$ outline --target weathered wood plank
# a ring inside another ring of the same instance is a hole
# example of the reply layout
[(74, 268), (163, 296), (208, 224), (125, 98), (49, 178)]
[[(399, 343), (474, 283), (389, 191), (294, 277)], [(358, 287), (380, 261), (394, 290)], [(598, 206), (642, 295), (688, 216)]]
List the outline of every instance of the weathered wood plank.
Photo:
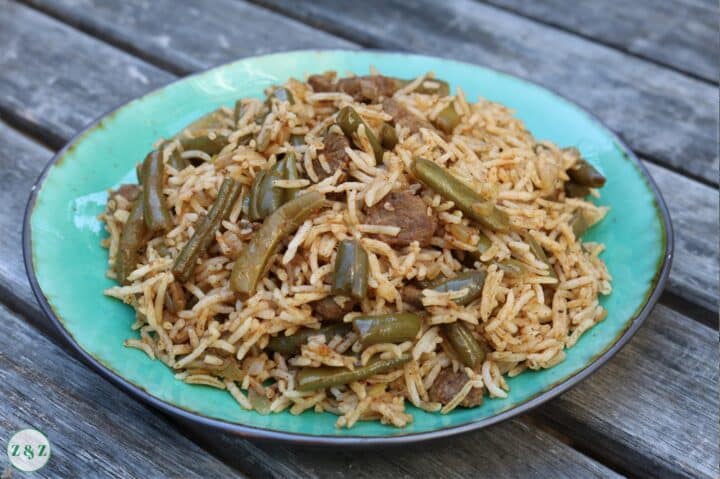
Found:
[[(16, 430), (28, 427), (39, 429), (48, 436), (52, 450), (48, 464), (32, 476), (47, 478), (68, 477), (236, 477), (240, 474), (188, 439), (165, 419), (120, 392), (29, 326), (23, 319), (0, 305), (0, 398), (0, 437), (7, 441)], [(0, 456), (0, 472), (9, 466), (6, 455)]]
[(677, 477), (716, 478), (720, 473), (718, 467), (719, 421), (717, 404), (718, 382), (718, 331), (687, 319), (660, 304), (627, 346), (602, 369), (576, 388), (541, 407), (537, 414), (572, 438), (575, 444), (612, 464), (623, 464), (635, 477)]
[(677, 295), (691, 302), (702, 306), (711, 311), (717, 312), (720, 271), (718, 261), (718, 246), (717, 233), (720, 227), (718, 223), (719, 199), (718, 190), (704, 185), (661, 167), (646, 162), (645, 164), (659, 187), (669, 208), (675, 234), (675, 254), (667, 288)]
[(262, 8), (232, 0), (214, 0), (211, 7), (206, 2), (192, 1), (179, 6), (167, 1), (141, 2), (110, 2), (95, 0), (25, 0), (32, 5), (81, 29), (179, 73), (188, 73), (244, 57), (289, 50), (316, 48), (356, 48), (354, 44)]
[(27, 7), (5, 0), (0, 0), (0, 72), (0, 111), (32, 130), (41, 130), (48, 142), (57, 147), (90, 121), (117, 105), (171, 80), (173, 76), (73, 29)]
[(561, 0), (547, 0), (540, 2), (528, 2), (520, 0), (481, 0), (488, 3), (536, 20), (542, 23), (553, 25), (620, 49), (716, 83), (720, 71), (717, 54), (720, 44), (718, 33), (718, 22), (720, 15), (717, 2), (710, 6), (678, 1), (667, 1), (637, 0), (630, 2), (619, 0), (610, 0), (587, 2), (569, 2)]
[[(591, 460), (537, 428), (514, 419), (486, 429), (428, 443), (379, 449), (359, 450), (324, 449), (308, 447), (291, 447), (262, 443), (256, 444), (272, 461), (257, 464), (258, 469), (254, 469), (259, 477), (286, 477), (285, 469), (290, 465), (299, 476), (313, 478), (334, 478), (347, 476), (359, 479), (437, 477), (456, 479), (472, 477), (584, 478), (597, 477), (620, 477), (613, 471)], [(220, 441), (213, 444), (220, 449), (212, 451), (231, 465), (246, 468), (247, 460), (233, 438), (222, 435)]]
[(368, 46), (389, 49), (410, 50), (479, 63), (535, 81), (572, 99), (596, 114), (627, 141), (634, 150), (674, 169), (700, 177), (713, 184), (718, 183), (717, 130), (717, 88), (700, 81), (610, 48), (492, 7), (467, 0), (436, 2), (425, 0), (409, 3), (400, 1), (339, 3), (329, 0), (288, 4), (280, 0), (253, 0), (259, 3)]

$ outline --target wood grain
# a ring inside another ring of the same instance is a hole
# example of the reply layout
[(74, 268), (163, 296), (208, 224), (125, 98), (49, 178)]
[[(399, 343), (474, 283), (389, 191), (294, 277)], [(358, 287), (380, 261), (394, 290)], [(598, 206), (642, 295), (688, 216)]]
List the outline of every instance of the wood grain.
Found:
[(519, 0), (481, 0), (485, 2), (533, 19), (544, 24), (552, 25), (614, 47), (715, 83), (720, 73), (717, 54), (720, 44), (718, 33), (718, 24), (720, 13), (717, 2), (708, 6), (690, 2), (670, 1), (636, 0), (632, 2), (613, 0), (569, 2), (562, 0), (545, 0), (541, 2), (530, 2)]
[(52, 146), (57, 147), (91, 121), (115, 106), (171, 80), (174, 76), (94, 39), (27, 7), (5, 0), (0, 0), (0, 72), (0, 112), (34, 133), (39, 133)]
[[(6, 440), (17, 430), (29, 427), (40, 430), (48, 436), (52, 450), (48, 465), (31, 475), (36, 478), (81, 477), (108, 478), (157, 477), (238, 477), (240, 473), (226, 465), (188, 439), (164, 418), (126, 396), (40, 334), (19, 317), (0, 305), (0, 422), (0, 437)], [(5, 453), (0, 456), (0, 472), (9, 465)]]
[(667, 288), (675, 294), (710, 311), (717, 312), (720, 270), (718, 260), (719, 202), (718, 190), (704, 185), (661, 167), (645, 162), (647, 167), (662, 193), (670, 212), (675, 236), (675, 254)]
[(627, 346), (603, 368), (571, 391), (544, 405), (537, 411), (540, 416), (572, 437), (575, 444), (614, 465), (619, 465), (636, 477), (674, 477), (717, 478), (720, 473), (718, 467), (719, 419), (717, 405), (718, 383), (718, 331), (687, 319), (681, 314), (659, 305)]
[(572, 99), (598, 116), (629, 143), (633, 150), (679, 171), (694, 175), (714, 184), (718, 183), (717, 130), (717, 87), (610, 48), (495, 8), (468, 0), (437, 1), (421, 0), (410, 3), (400, 1), (339, 3), (332, 0), (323, 0), (289, 5), (281, 0), (253, 0), (259, 3), (367, 46), (393, 50), (409, 50), (478, 63), (534, 81)]
[(290, 50), (321, 48), (357, 48), (354, 44), (265, 9), (233, 0), (213, 0), (211, 7), (206, 2), (188, 1), (179, 6), (171, 0), (144, 2), (139, 1), (111, 2), (96, 0), (28, 0), (28, 3), (81, 29), (177, 73), (188, 73), (245, 57)]

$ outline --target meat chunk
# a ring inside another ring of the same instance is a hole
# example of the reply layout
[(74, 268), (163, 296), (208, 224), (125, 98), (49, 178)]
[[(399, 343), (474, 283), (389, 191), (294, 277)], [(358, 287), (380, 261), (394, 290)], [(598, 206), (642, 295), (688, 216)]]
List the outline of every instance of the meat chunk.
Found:
[(414, 284), (406, 284), (401, 290), (400, 294), (404, 303), (409, 304), (417, 308), (423, 308), (422, 299), (423, 295), (421, 294), (423, 289), (419, 286)]
[(416, 133), (422, 128), (429, 128), (433, 127), (430, 123), (423, 119), (418, 117), (412, 113), (395, 100), (391, 98), (387, 98), (383, 100), (382, 105), (384, 112), (392, 116), (393, 125), (402, 127), (408, 129), (412, 133)]
[[(438, 402), (442, 404), (447, 404), (457, 395), (469, 379), (464, 371), (455, 372), (450, 368), (446, 368), (441, 371), (428, 392), (429, 399), (434, 402)], [(458, 406), (469, 408), (482, 404), (483, 400), (483, 389), (477, 388), (472, 388)]]
[(398, 81), (390, 77), (377, 75), (375, 76), (365, 76), (346, 78), (339, 80), (336, 85), (337, 91), (345, 93), (353, 97), (354, 100), (367, 103), (372, 103), (376, 102), (382, 97), (391, 97), (399, 87)]
[(312, 304), (314, 312), (323, 319), (329, 321), (339, 321), (343, 319), (345, 315), (353, 310), (354, 305), (352, 301), (348, 300), (343, 302), (342, 306), (331, 297), (327, 297)]
[(331, 92), (335, 90), (335, 81), (334, 83), (335, 76), (334, 72), (330, 72), (319, 75), (311, 75), (308, 79), (308, 83), (313, 89), (313, 91), (317, 93), (322, 92)]
[(336, 170), (340, 169), (344, 171), (347, 167), (350, 160), (349, 156), (344, 149), (351, 146), (348, 140), (344, 135), (336, 133), (329, 133), (324, 140), (324, 148), (317, 153), (324, 155), (325, 160), (329, 167), (330, 172), (326, 172), (322, 167), (318, 161), (314, 163), (315, 170), (320, 180), (322, 180), (334, 174)]
[(396, 226), (400, 228), (398, 236), (380, 235), (381, 239), (390, 245), (408, 245), (413, 241), (418, 241), (421, 246), (428, 246), (432, 238), (437, 225), (437, 219), (427, 214), (427, 207), (422, 199), (408, 192), (394, 192), (389, 194), (378, 203), (369, 209), (367, 213), (366, 223), (375, 225)]

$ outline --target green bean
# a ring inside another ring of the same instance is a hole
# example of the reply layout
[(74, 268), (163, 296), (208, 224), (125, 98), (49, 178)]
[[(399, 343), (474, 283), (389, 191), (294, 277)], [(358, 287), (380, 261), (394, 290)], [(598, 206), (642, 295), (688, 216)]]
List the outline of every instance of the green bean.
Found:
[(458, 321), (458, 322), (443, 325), (442, 329), (450, 345), (461, 361), (466, 366), (474, 369), (484, 361), (485, 353), (481, 345), (468, 329)]
[(290, 201), (282, 206), (265, 219), (260, 229), (256, 231), (249, 243), (241, 252), (234, 264), (231, 276), (231, 287), (242, 297), (248, 297), (254, 294), (260, 281), (265, 274), (270, 265), (270, 260), (278, 249), (282, 240), (295, 231), (309, 216), (323, 205), (325, 196), (317, 192), (309, 192)]
[(576, 198), (581, 198), (587, 196), (590, 192), (588, 187), (580, 185), (571, 180), (564, 183), (564, 190), (567, 197)]
[(278, 209), (284, 203), (285, 197), (285, 191), (281, 188), (273, 186), (273, 181), (284, 179), (283, 173), (280, 169), (282, 165), (278, 162), (270, 169), (261, 171), (256, 175), (251, 188), (250, 195), (248, 216), (251, 221), (257, 221), (263, 219)]
[[(286, 153), (284, 158), (279, 163), (278, 170), (281, 174), (282, 178), (288, 180), (297, 180), (301, 178), (297, 166), (295, 154), (291, 151)], [(301, 192), (301, 188), (283, 188), (283, 204), (297, 197)]]
[(388, 314), (369, 316), (359, 316), (353, 319), (353, 324), (354, 328), (359, 335), (359, 340), (363, 346), (367, 346), (380, 343), (398, 343), (414, 339), (420, 329), (421, 324), (421, 320), (418, 315), (411, 313), (392, 313)]
[(365, 135), (373, 151), (376, 162), (381, 163), (383, 159), (383, 148), (372, 130), (367, 125), (356, 111), (351, 106), (346, 106), (337, 114), (337, 122), (345, 135), (350, 141), (354, 141), (352, 135), (357, 133), (361, 125), (364, 127)]
[(218, 153), (228, 142), (228, 122), (231, 118), (227, 112), (223, 109), (218, 109), (204, 116), (192, 123), (175, 137), (179, 140), (184, 150), (199, 150), (211, 155)]
[(199, 257), (207, 250), (223, 220), (229, 215), (240, 193), (241, 186), (231, 178), (227, 178), (223, 182), (216, 199), (207, 216), (202, 219), (197, 226), (193, 235), (183, 248), (174, 263), (172, 271), (176, 278), (181, 282), (187, 282), (191, 277)]
[(506, 213), (500, 210), (491, 201), (483, 201), (476, 192), (440, 166), (433, 162), (422, 158), (415, 158), (412, 165), (412, 169), (414, 176), (427, 186), (448, 200), (453, 201), (456, 207), (462, 211), (469, 217), (490, 229), (497, 231), (507, 231), (509, 227), (509, 220)]
[(145, 159), (142, 167), (143, 201), (143, 210), (145, 222), (148, 229), (153, 232), (168, 230), (172, 225), (172, 221), (163, 192), (165, 177), (163, 158), (160, 150), (154, 150), (149, 153)]
[(605, 185), (606, 179), (600, 172), (584, 159), (579, 156), (574, 166), (567, 170), (568, 174), (573, 181), (579, 185), (588, 187), (599, 188)]
[(304, 328), (300, 329), (294, 334), (290, 336), (279, 336), (271, 337), (267, 346), (268, 350), (279, 353), (287, 357), (295, 355), (299, 353), (302, 345), (306, 344), (309, 338), (313, 336), (323, 335), (326, 339), (326, 341), (330, 341), (334, 336), (344, 336), (352, 330), (352, 326), (348, 323), (335, 323), (318, 329)]
[(528, 272), (527, 266), (523, 263), (513, 258), (508, 258), (497, 263), (498, 268), (504, 271), (508, 275), (512, 277), (521, 277), (527, 274)]
[(451, 134), (454, 130), (456, 126), (460, 123), (461, 119), (454, 107), (452, 102), (438, 113), (433, 123), (436, 127), (447, 134)]
[(349, 296), (357, 300), (362, 300), (367, 296), (368, 280), (368, 273), (369, 267), (367, 254), (357, 240), (343, 240), (339, 246), (335, 261), (331, 292), (334, 295), (342, 295)]
[(398, 358), (386, 359), (381, 359), (377, 357), (369, 362), (366, 366), (359, 367), (352, 370), (334, 367), (303, 368), (297, 373), (296, 380), (296, 389), (302, 392), (339, 386), (366, 379), (375, 375), (389, 372), (401, 366), (410, 360), (410, 356), (406, 354)]
[(548, 266), (548, 272), (550, 277), (557, 278), (555, 271), (548, 258), (544, 250), (540, 244), (536, 241), (532, 235), (528, 234), (525, 236), (525, 240), (534, 256), (540, 261), (544, 263)]
[(462, 297), (452, 300), (459, 305), (465, 305), (470, 303), (481, 295), (486, 276), (486, 272), (481, 270), (462, 272), (451, 278), (438, 280), (431, 283), (428, 288), (438, 292), (445, 292), (458, 291), (464, 289), (468, 290)]
[(118, 249), (115, 261), (115, 269), (119, 283), (126, 283), (128, 275), (136, 268), (139, 258), (139, 252), (147, 240), (148, 232), (144, 220), (144, 209), (142, 195), (136, 199), (127, 219), (122, 229), (118, 244)]
[(484, 254), (492, 245), (492, 241), (484, 234), (481, 231), (479, 234), (479, 240), (477, 244), (477, 248), (478, 256)]
[(396, 129), (391, 125), (387, 123), (383, 122), (380, 132), (380, 142), (382, 147), (386, 150), (393, 150), (399, 141), (397, 135)]
[[(440, 96), (445, 96), (449, 95), (450, 91), (449, 85), (446, 81), (434, 78), (429, 78), (424, 81), (416, 88), (412, 91), (416, 93), (427, 94), (436, 94)], [(405, 86), (414, 80), (396, 79), (400, 88)], [(426, 82), (433, 82), (437, 84), (437, 87), (433, 85), (433, 86), (426, 85)]]
[(586, 232), (590, 225), (589, 225), (585, 216), (582, 210), (576, 210), (573, 214), (570, 221), (570, 225), (576, 238), (579, 238)]
[(305, 135), (293, 134), (290, 137), (289, 141), (292, 146), (300, 146), (305, 145)]
[[(187, 159), (183, 158), (179, 150), (176, 147), (169, 156), (167, 162), (168, 165), (172, 166), (175, 170), (180, 171), (189, 166), (191, 164)], [(165, 141), (158, 149), (163, 152), (168, 145)]]

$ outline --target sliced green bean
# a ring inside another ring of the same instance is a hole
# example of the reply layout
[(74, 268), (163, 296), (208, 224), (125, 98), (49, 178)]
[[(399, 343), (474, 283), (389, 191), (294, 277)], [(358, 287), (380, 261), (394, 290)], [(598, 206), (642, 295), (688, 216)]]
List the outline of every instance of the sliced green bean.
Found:
[(383, 122), (380, 132), (380, 142), (382, 147), (386, 150), (393, 150), (399, 141), (398, 138), (396, 129), (391, 125), (387, 123)]
[(359, 335), (359, 339), (363, 346), (367, 346), (380, 343), (398, 343), (414, 339), (421, 327), (421, 319), (418, 315), (411, 313), (391, 313), (389, 314), (366, 316), (359, 316), (353, 319), (353, 324), (354, 328)]
[(285, 197), (285, 191), (281, 188), (273, 186), (273, 181), (285, 179), (281, 170), (280, 172), (280, 161), (270, 169), (260, 171), (256, 176), (253, 182), (250, 192), (250, 199), (248, 215), (251, 221), (256, 221), (261, 220), (268, 216), (278, 209), (284, 203)]
[(165, 172), (163, 156), (160, 150), (154, 150), (147, 155), (144, 161), (142, 168), (142, 179), (143, 191), (142, 195), (143, 201), (143, 210), (146, 227), (151, 231), (155, 232), (168, 230), (172, 225), (172, 219), (163, 192), (165, 177)]
[[(577, 154), (577, 160), (574, 166), (567, 170), (568, 174), (573, 181), (579, 185), (587, 187), (600, 188), (605, 184), (606, 180), (604, 176), (594, 167), (588, 162), (580, 156), (579, 152), (575, 149), (573, 149)], [(568, 149), (564, 149), (566, 152)]]
[(443, 325), (443, 331), (450, 344), (457, 355), (464, 365), (474, 369), (484, 361), (485, 353), (481, 345), (468, 329), (458, 321), (458, 322)]
[(459, 305), (465, 305), (480, 297), (487, 273), (481, 269), (476, 271), (469, 271), (460, 273), (453, 277), (448, 279), (437, 280), (431, 283), (428, 288), (438, 292), (447, 292), (458, 291), (464, 289), (468, 290), (462, 297), (452, 300)]
[(295, 231), (309, 216), (323, 205), (325, 196), (317, 192), (308, 192), (286, 203), (265, 219), (260, 229), (256, 231), (249, 243), (241, 252), (234, 264), (231, 276), (231, 287), (242, 297), (252, 296), (255, 292), (260, 281), (267, 271), (271, 259), (279, 247), (282, 240)]
[(455, 109), (452, 102), (442, 109), (438, 114), (433, 123), (435, 127), (447, 134), (451, 134), (460, 122), (461, 118)]
[[(179, 150), (176, 147), (169, 156), (167, 162), (167, 164), (173, 167), (176, 171), (181, 171), (190, 165), (190, 163), (187, 159), (183, 158)], [(168, 143), (163, 143), (159, 148), (160, 151), (164, 151)]]
[(121, 232), (118, 244), (118, 249), (115, 260), (115, 270), (119, 283), (126, 283), (128, 275), (135, 269), (139, 260), (139, 252), (147, 240), (148, 234), (144, 219), (144, 209), (142, 196), (139, 196), (135, 201)]
[(196, 227), (194, 234), (185, 245), (176, 259), (172, 271), (176, 278), (181, 282), (186, 282), (191, 278), (199, 257), (205, 252), (215, 237), (215, 233), (218, 229), (223, 219), (227, 218), (239, 195), (241, 186), (230, 177), (223, 181), (217, 197), (207, 216), (202, 219)]
[[(283, 179), (290, 180), (296, 180), (301, 179), (298, 169), (295, 155), (292, 151), (286, 153), (284, 158), (278, 163), (278, 169)], [(283, 204), (295, 198), (301, 194), (302, 190), (301, 188), (283, 188)]]
[(365, 135), (373, 151), (376, 162), (381, 163), (383, 159), (383, 148), (372, 130), (367, 125), (357, 112), (351, 106), (346, 106), (340, 110), (337, 116), (337, 122), (345, 135), (349, 140), (354, 142), (353, 135), (357, 133), (360, 126), (364, 126)]
[(353, 370), (342, 368), (331, 367), (303, 368), (297, 373), (296, 380), (296, 389), (299, 391), (309, 391), (345, 385), (355, 381), (363, 380), (378, 374), (386, 373), (398, 368), (410, 360), (410, 356), (406, 354), (398, 358), (386, 359), (381, 359), (377, 357), (372, 360), (365, 366), (356, 368)]
[(512, 277), (521, 277), (527, 274), (528, 272), (527, 266), (523, 263), (513, 258), (508, 258), (497, 263), (498, 268), (504, 271), (508, 275)]
[(290, 336), (277, 336), (270, 338), (267, 347), (268, 350), (279, 353), (287, 357), (293, 356), (299, 353), (302, 345), (306, 344), (309, 338), (313, 336), (323, 335), (326, 339), (326, 341), (330, 341), (334, 336), (344, 336), (352, 330), (351, 324), (347, 323), (337, 323), (317, 329), (305, 328), (300, 329), (294, 334)]
[[(419, 85), (413, 92), (423, 94), (436, 94), (440, 96), (447, 96), (450, 92), (450, 88), (448, 82), (434, 78), (428, 78)], [(398, 88), (404, 87), (414, 80), (395, 79), (398, 83)], [(437, 84), (437, 86), (426, 85), (427, 82), (433, 82)]]
[(292, 146), (300, 146), (305, 145), (305, 135), (294, 134), (292, 136), (291, 134), (289, 141)]
[(548, 266), (548, 272), (550, 277), (557, 278), (556, 274), (544, 250), (540, 244), (536, 241), (532, 235), (528, 234), (525, 236), (525, 240), (534, 256), (540, 261), (544, 263)]
[(334, 266), (331, 293), (334, 295), (340, 295), (349, 296), (357, 300), (362, 300), (367, 296), (369, 263), (367, 254), (357, 240), (344, 240), (339, 245)]
[(500, 210), (491, 201), (485, 201), (472, 189), (440, 166), (433, 162), (422, 158), (415, 158), (412, 165), (413, 174), (424, 184), (448, 200), (453, 201), (456, 207), (462, 211), (469, 217), (486, 227), (495, 231), (507, 231), (510, 226), (507, 214)]
[(228, 144), (228, 123), (231, 117), (224, 109), (218, 109), (204, 116), (192, 123), (182, 131), (175, 137), (179, 140), (184, 150), (199, 150), (211, 155), (218, 153), (222, 148)]

